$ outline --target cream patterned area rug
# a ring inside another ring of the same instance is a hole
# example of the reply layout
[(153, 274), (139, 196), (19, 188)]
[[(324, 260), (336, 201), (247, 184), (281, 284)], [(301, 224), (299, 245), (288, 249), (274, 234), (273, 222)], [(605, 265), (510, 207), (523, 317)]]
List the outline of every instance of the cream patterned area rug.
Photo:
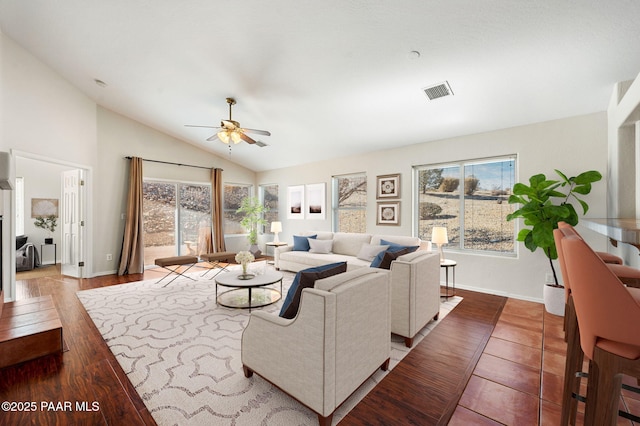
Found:
[[(249, 379), (244, 378), (241, 361), (241, 334), (251, 314), (246, 310), (230, 309), (215, 305), (215, 282), (200, 272), (190, 274), (196, 281), (180, 277), (164, 288), (154, 279), (83, 291), (76, 293), (80, 300), (155, 420), (160, 425), (230, 425), (243, 426), (266, 425), (317, 425), (317, 415), (257, 375)], [(378, 371), (334, 413), (333, 425), (338, 423), (388, 372)], [(440, 320), (430, 322), (416, 337), (414, 346), (440, 322), (462, 299), (454, 296), (441, 304)], [(409, 352), (401, 337), (391, 336), (392, 346), (390, 370)], [(284, 297), (277, 303), (261, 309), (278, 315)], [(283, 295), (293, 280), (294, 274), (284, 272)]]

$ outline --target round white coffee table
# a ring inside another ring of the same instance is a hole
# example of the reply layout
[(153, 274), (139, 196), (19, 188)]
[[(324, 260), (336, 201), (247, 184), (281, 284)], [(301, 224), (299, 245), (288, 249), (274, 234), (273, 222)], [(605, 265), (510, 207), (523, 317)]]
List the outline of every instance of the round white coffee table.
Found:
[[(250, 279), (240, 279), (238, 270), (228, 272), (220, 273), (215, 277), (216, 287), (216, 300), (219, 305), (232, 308), (248, 309), (260, 307), (272, 304), (281, 299), (282, 295), (282, 284), (283, 274), (279, 272), (272, 272), (272, 271), (257, 275)], [(218, 286), (232, 288), (218, 294)], [(280, 291), (274, 288), (266, 287), (280, 282)]]

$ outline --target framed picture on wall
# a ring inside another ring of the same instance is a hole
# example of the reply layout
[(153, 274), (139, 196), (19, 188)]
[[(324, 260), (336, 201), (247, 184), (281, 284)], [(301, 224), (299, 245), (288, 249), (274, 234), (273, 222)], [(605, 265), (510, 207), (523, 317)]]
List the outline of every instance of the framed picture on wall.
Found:
[(31, 217), (34, 218), (50, 216), (58, 216), (58, 199), (52, 199), (32, 198), (31, 203)]
[(400, 225), (400, 201), (395, 201), (393, 202), (377, 202), (377, 218), (376, 225)]
[(304, 192), (305, 188), (304, 185), (298, 185), (296, 186), (288, 186), (287, 213), (287, 217), (290, 219), (304, 219)]
[(400, 174), (390, 174), (388, 175), (383, 175), (377, 176), (376, 185), (376, 199), (383, 199), (400, 198)]
[(325, 219), (326, 213), (325, 183), (318, 184), (314, 184), (306, 185), (306, 219)]

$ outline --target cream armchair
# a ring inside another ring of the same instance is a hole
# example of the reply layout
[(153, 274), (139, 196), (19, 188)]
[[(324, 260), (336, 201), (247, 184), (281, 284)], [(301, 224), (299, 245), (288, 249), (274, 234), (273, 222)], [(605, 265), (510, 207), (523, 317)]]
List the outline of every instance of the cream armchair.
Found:
[(420, 250), (399, 257), (391, 263), (391, 286), (392, 290), (391, 325), (391, 332), (405, 338), (405, 345), (411, 348), (415, 336), (431, 319), (438, 320), (440, 305), (440, 266), (439, 255), (430, 251)]
[(315, 287), (303, 289), (298, 315), (290, 320), (260, 311), (253, 312), (242, 336), (242, 362), (245, 376), (250, 377), (255, 372), (317, 413), (320, 425), (330, 425), (334, 411), (364, 382), (379, 368), (386, 370), (389, 364), (390, 350), (390, 297), (389, 271), (372, 268), (361, 268), (316, 281)]

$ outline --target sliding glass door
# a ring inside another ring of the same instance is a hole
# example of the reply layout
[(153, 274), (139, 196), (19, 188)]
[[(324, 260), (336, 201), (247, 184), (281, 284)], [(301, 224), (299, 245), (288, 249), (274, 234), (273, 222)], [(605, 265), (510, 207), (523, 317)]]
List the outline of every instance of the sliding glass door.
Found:
[(167, 257), (179, 255), (198, 255), (207, 252), (207, 247), (211, 234), (211, 189), (210, 185), (154, 181), (143, 181), (143, 201), (145, 265), (153, 265), (156, 258)]

